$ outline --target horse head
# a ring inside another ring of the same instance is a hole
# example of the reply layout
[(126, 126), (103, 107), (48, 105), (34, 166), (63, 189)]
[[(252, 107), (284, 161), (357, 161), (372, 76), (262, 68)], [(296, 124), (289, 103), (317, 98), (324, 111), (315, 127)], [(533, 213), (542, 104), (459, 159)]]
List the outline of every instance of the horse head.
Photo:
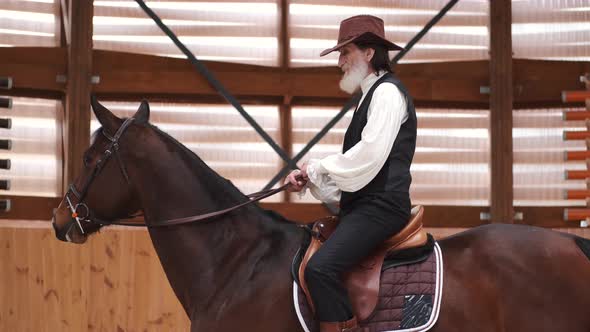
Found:
[(120, 119), (97, 101), (93, 95), (91, 102), (92, 108), (101, 126), (93, 135), (90, 146), (83, 155), (83, 167), (80, 175), (69, 187), (53, 216), (53, 225), (56, 236), (59, 240), (81, 244), (85, 242), (90, 234), (97, 232), (102, 226), (118, 219), (125, 218), (142, 209), (138, 198), (136, 186), (130, 180), (126, 164), (137, 162), (138, 154), (134, 140), (145, 127), (149, 120), (149, 104), (144, 100), (133, 117), (126, 119)]

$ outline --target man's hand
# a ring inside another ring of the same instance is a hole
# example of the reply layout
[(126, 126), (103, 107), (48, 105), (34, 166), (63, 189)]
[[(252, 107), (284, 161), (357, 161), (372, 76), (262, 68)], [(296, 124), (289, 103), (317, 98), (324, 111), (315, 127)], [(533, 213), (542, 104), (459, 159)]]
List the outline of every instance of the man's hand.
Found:
[(307, 164), (303, 164), (300, 170), (293, 170), (287, 177), (285, 182), (289, 181), (288, 182), (292, 184), (287, 189), (288, 192), (298, 192), (302, 190), (309, 179), (307, 172)]

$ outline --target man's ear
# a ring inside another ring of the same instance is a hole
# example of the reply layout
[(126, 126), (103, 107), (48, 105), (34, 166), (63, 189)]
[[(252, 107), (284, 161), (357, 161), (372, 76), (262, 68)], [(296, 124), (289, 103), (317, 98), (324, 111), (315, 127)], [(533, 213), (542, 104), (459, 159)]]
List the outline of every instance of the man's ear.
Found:
[(370, 62), (372, 59), (375, 53), (375, 49), (369, 47), (365, 49), (365, 57), (368, 62)]

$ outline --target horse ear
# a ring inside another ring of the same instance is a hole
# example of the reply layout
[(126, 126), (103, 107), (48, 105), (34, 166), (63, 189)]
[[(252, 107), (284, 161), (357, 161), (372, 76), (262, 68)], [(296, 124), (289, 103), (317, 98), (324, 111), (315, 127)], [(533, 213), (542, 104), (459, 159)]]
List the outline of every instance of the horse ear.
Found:
[(147, 123), (149, 120), (150, 112), (150, 108), (148, 103), (147, 100), (142, 100), (138, 110), (134, 116), (133, 116), (138, 123)]
[(113, 130), (117, 128), (120, 123), (120, 119), (117, 117), (105, 107), (99, 103), (95, 95), (93, 93), (91, 96), (91, 106), (95, 115), (102, 127), (106, 128), (108, 130)]

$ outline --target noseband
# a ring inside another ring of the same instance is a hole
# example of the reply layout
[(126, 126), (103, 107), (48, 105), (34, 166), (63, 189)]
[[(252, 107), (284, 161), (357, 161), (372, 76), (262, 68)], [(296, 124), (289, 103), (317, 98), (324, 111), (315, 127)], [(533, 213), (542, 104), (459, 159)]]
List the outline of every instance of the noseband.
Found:
[[(86, 234), (82, 226), (82, 222), (96, 224), (100, 226), (114, 224), (114, 222), (107, 221), (96, 218), (84, 201), (90, 186), (98, 175), (104, 168), (109, 159), (114, 155), (118, 163), (120, 169), (127, 183), (130, 184), (129, 177), (125, 167), (120, 158), (119, 153), (119, 139), (125, 131), (135, 119), (132, 117), (125, 120), (114, 136), (108, 135), (104, 129), (100, 131), (110, 142), (102, 156), (97, 162), (90, 176), (84, 185), (82, 191), (78, 191), (72, 183), (65, 195), (66, 202), (72, 214), (70, 221), (60, 230), (53, 221), (53, 226), (56, 232), (58, 239), (65, 241), (70, 241), (68, 233), (73, 226), (77, 225), (81, 233)], [(131, 226), (143, 226), (137, 224), (118, 222), (116, 224)], [(71, 196), (75, 196), (77, 203), (74, 204)], [(137, 216), (130, 216), (122, 219), (129, 219)]]

